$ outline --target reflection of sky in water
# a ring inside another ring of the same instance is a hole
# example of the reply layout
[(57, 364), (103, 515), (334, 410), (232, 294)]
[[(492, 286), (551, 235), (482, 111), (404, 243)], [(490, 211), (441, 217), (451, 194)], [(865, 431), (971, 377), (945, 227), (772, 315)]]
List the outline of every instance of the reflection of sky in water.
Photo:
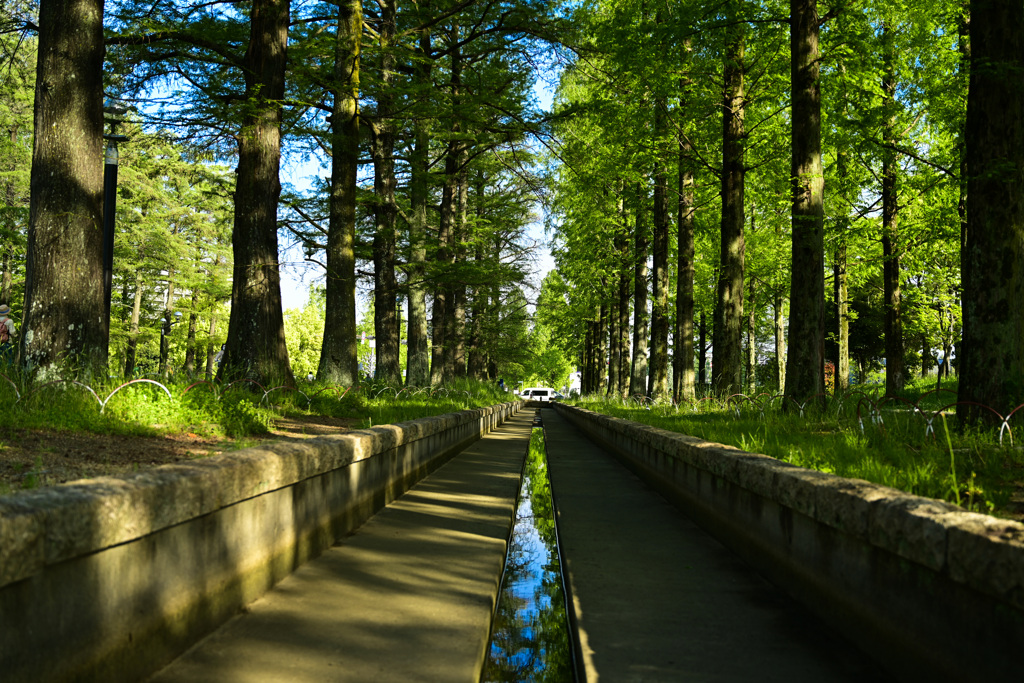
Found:
[[(516, 521), (510, 543), (498, 606), (493, 626), (488, 658), (481, 680), (487, 683), (518, 681), (571, 681), (572, 673), (565, 607), (556, 546), (549, 546), (537, 524), (545, 525), (545, 520), (536, 520), (533, 515), (532, 490), (547, 492), (542, 455), (538, 466), (529, 461), (524, 475)], [(538, 503), (541, 510), (551, 510), (550, 502)], [(546, 529), (552, 529), (552, 520), (547, 520)], [(548, 539), (553, 541), (553, 533), (548, 533)], [(539, 481), (542, 486), (533, 486)]]

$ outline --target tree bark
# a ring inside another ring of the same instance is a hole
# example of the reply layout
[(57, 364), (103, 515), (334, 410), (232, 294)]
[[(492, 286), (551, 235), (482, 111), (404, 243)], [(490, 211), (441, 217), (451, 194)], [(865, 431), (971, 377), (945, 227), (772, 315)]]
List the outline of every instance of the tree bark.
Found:
[(596, 392), (602, 396), (606, 394), (608, 387), (607, 381), (608, 335), (610, 307), (606, 302), (602, 302), (599, 309), (599, 318), (597, 322), (597, 339), (595, 347)]
[[(964, 260), (966, 277), (963, 283), (963, 339), (959, 353), (959, 401), (978, 401), (1005, 415), (1024, 401), (1024, 268), (1024, 4), (977, 0), (971, 3), (970, 31), (971, 65), (966, 130), (968, 181), (968, 227)], [(967, 405), (956, 410), (961, 424), (993, 419), (987, 410)]]
[(373, 127), (372, 146), (375, 197), (374, 208), (376, 226), (373, 243), (374, 279), (374, 325), (376, 341), (376, 361), (375, 378), (391, 384), (401, 382), (399, 326), (396, 312), (398, 305), (398, 291), (396, 275), (396, 229), (397, 209), (395, 201), (396, 182), (394, 152), (395, 136), (393, 84), (395, 73), (396, 0), (378, 0), (380, 11), (379, 41), (381, 49), (380, 90), (377, 96), (377, 116)]
[(883, 51), (883, 79), (882, 83), (884, 122), (883, 140), (886, 146), (883, 152), (882, 185), (883, 224), (882, 230), (884, 299), (885, 317), (886, 395), (895, 395), (903, 390), (906, 378), (904, 355), (902, 316), (902, 297), (900, 285), (900, 254), (898, 224), (898, 166), (894, 148), (896, 141), (896, 90), (894, 42), (891, 28), (884, 24), (882, 33)]
[(338, 22), (334, 59), (334, 86), (331, 119), (331, 181), (326, 258), (325, 321), (317, 378), (322, 382), (352, 387), (358, 380), (358, 356), (356, 308), (356, 261), (354, 249), (355, 238), (357, 175), (359, 160), (359, 100), (362, 22), (362, 0), (343, 0), (338, 7)]
[(648, 245), (647, 227), (644, 216), (644, 204), (646, 200), (646, 193), (642, 187), (637, 187), (637, 205), (634, 235), (634, 302), (633, 351), (629, 389), (629, 396), (644, 396), (647, 392), (648, 359), (647, 355), (648, 339), (648, 314), (647, 310), (648, 292), (648, 269), (647, 265)]
[(198, 290), (194, 289), (191, 298), (191, 310), (189, 316), (189, 323), (186, 340), (186, 351), (185, 360), (183, 366), (183, 371), (188, 378), (192, 379), (195, 369), (196, 348), (195, 344), (198, 320)]
[(213, 311), (216, 304), (211, 307), (210, 322), (208, 330), (209, 342), (207, 350), (206, 365), (206, 380), (212, 380), (216, 372), (216, 368), (215, 359), (217, 351), (216, 345), (213, 341), (217, 327), (217, 317)]
[(618, 327), (619, 323), (617, 287), (612, 291), (613, 299), (609, 304), (608, 325), (608, 351), (607, 396), (612, 399), (619, 394), (619, 371), (621, 355), (618, 343), (619, 335)]
[(39, 7), (39, 36), (36, 79), (33, 154), (21, 358), (30, 367), (49, 377), (65, 370), (77, 370), (106, 377), (109, 329), (104, 315), (102, 257), (103, 128), (102, 107), (102, 73), (104, 49), (102, 0), (41, 0)]
[(11, 265), (12, 267), (12, 250), (9, 246), (5, 246), (3, 250), (2, 258), (0, 258), (0, 303), (5, 303), (10, 304), (12, 292), (12, 287), (13, 279)]
[(700, 386), (703, 391), (707, 384), (707, 376), (706, 372), (707, 358), (707, 329), (705, 312), (701, 310), (699, 317), (698, 333), (699, 337), (698, 380)]
[[(846, 391), (849, 387), (850, 364), (849, 347), (849, 306), (847, 248), (849, 224), (849, 218), (842, 216), (838, 226), (838, 244), (834, 255), (833, 272), (834, 281), (833, 290), (836, 308), (836, 336), (837, 340), (836, 377), (836, 391)], [(844, 187), (846, 186), (846, 166), (848, 153), (841, 151), (838, 155), (837, 164), (839, 176)]]
[(675, 372), (674, 391), (676, 402), (684, 400), (691, 401), (695, 399), (694, 350), (694, 278), (695, 254), (695, 183), (690, 156), (692, 149), (688, 140), (681, 138), (679, 144), (679, 169), (678, 232), (678, 258), (674, 368)]
[[(471, 378), (481, 380), (486, 379), (486, 355), (483, 348), (483, 328), (484, 320), (488, 313), (489, 305), (486, 285), (475, 282), (472, 288), (470, 300), (471, 304), (470, 327), (467, 355), (467, 375)], [(485, 213), (484, 202), (487, 179), (483, 173), (477, 172), (474, 177), (475, 215), (477, 221), (483, 221)], [(477, 239), (475, 248), (474, 259), (479, 269), (485, 268), (484, 240)]]
[[(460, 139), (462, 124), (458, 111), (461, 97), (462, 60), (460, 52), (456, 49), (451, 56), (451, 71), (449, 79), (453, 119), (451, 125), (452, 139), (447, 144), (439, 221), (438, 249), (435, 261), (438, 265), (432, 314), (431, 385), (450, 383), (454, 370), (454, 351), (451, 347), (455, 340), (451, 338), (451, 320), (454, 315), (454, 293), (450, 279), (454, 254), (453, 243), (456, 232), (457, 203), (458, 199), (458, 177), (464, 154), (464, 142)], [(460, 31), (456, 25), (451, 29), (453, 42)]]
[[(452, 298), (453, 303), (451, 323), (452, 349), (452, 376), (456, 378), (465, 378), (467, 373), (466, 338), (467, 286), (463, 278), (459, 278), (457, 282), (453, 283)], [(458, 196), (457, 223), (455, 239), (457, 246), (455, 253), (456, 261), (461, 264), (466, 262), (466, 250), (464, 246), (467, 239), (468, 174), (463, 159), (458, 178)]]
[[(413, 124), (414, 140), (410, 160), (410, 221), (409, 230), (410, 252), (410, 264), (408, 268), (408, 291), (407, 373), (406, 382), (408, 386), (427, 386), (430, 382), (430, 358), (428, 345), (425, 278), (427, 215), (429, 196), (429, 156), (430, 136), (428, 122), (422, 117), (417, 117)], [(431, 32), (424, 29), (419, 38), (418, 59), (414, 65), (417, 83), (429, 83), (433, 64), (427, 57), (431, 52)]]
[(778, 392), (785, 395), (786, 381), (786, 352), (784, 307), (784, 297), (780, 291), (776, 291), (774, 297), (774, 304), (773, 308), (774, 314), (775, 348), (775, 352)]
[(713, 352), (712, 383), (714, 391), (720, 395), (730, 395), (741, 391), (744, 266), (744, 201), (745, 169), (744, 150), (745, 128), (745, 92), (744, 53), (745, 45), (742, 26), (736, 22), (727, 31), (724, 71), (725, 93), (723, 104), (723, 158), (721, 187), (722, 203), (720, 264), (713, 331)]
[[(968, 169), (967, 162), (967, 127), (965, 122), (959, 131), (959, 180), (959, 199), (956, 204), (956, 212), (961, 222), (961, 282), (966, 283), (970, 278), (968, 272), (969, 260), (962, 257), (967, 253), (967, 231), (968, 227), (967, 210)], [(957, 49), (959, 53), (959, 76), (970, 78), (971, 70), (971, 0), (962, 0), (963, 4), (956, 27), (957, 39)], [(946, 367), (951, 359), (946, 355)]]
[[(791, 172), (792, 194), (792, 247), (789, 334), (785, 395), (801, 403), (824, 392), (825, 333), (824, 312), (824, 184), (821, 157), (821, 128), (819, 22), (816, 0), (791, 0), (791, 78), (792, 100)], [(785, 401), (784, 406), (796, 405), (791, 401)]]
[(124, 371), (124, 379), (131, 379), (135, 371), (138, 340), (140, 329), (139, 325), (141, 313), (141, 307), (143, 288), (143, 278), (141, 269), (136, 271), (135, 286), (126, 352)]
[[(668, 398), (668, 358), (669, 312), (668, 296), (669, 282), (669, 226), (668, 203), (668, 175), (664, 164), (660, 160), (655, 163), (654, 174), (653, 238), (653, 279), (651, 361), (651, 397), (656, 400)], [(654, 130), (656, 141), (661, 141), (667, 127), (667, 102), (665, 97), (659, 97), (655, 99)]]
[(159, 352), (159, 371), (162, 377), (168, 378), (171, 373), (169, 358), (169, 353), (170, 335), (172, 330), (173, 320), (173, 313), (175, 301), (174, 291), (175, 287), (174, 282), (174, 273), (173, 269), (169, 269), (168, 274), (167, 287), (165, 293), (165, 306), (163, 314), (163, 322), (161, 330), (161, 336)]
[(746, 380), (746, 386), (745, 391), (750, 395), (754, 394), (756, 389), (755, 377), (756, 371), (756, 325), (755, 310), (756, 292), (754, 280), (751, 278), (748, 288), (747, 319), (746, 324), (746, 360), (745, 364)]
[(220, 379), (244, 377), (258, 382), (294, 385), (285, 339), (281, 301), (277, 233), (277, 210), (281, 187), (279, 179), (281, 140), (281, 105), (285, 92), (284, 87), (289, 10), (289, 0), (254, 0), (251, 7), (250, 40), (244, 59), (245, 96), (248, 103), (238, 141), (238, 162), (232, 242), (234, 258), (231, 313), (226, 347), (218, 375)]

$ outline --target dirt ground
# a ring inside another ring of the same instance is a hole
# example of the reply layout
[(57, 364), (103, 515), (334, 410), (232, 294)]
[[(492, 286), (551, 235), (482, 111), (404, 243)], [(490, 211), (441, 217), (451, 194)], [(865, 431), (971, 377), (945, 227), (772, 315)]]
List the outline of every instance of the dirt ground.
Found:
[(271, 434), (244, 439), (208, 438), (195, 434), (144, 437), (23, 429), (6, 430), (0, 441), (0, 495), (22, 490), (100, 476), (124, 474), (155, 466), (213, 456), (225, 451), (235, 450), (281, 439), (303, 438), (347, 432), (355, 421), (323, 416), (313, 416), (301, 419), (287, 418), (278, 420)]

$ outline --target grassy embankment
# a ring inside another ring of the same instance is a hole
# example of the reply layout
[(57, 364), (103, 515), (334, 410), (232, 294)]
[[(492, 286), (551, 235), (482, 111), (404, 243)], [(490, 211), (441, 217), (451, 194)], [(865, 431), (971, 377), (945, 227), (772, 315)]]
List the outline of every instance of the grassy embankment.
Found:
[(877, 387), (859, 387), (828, 401), (823, 409), (807, 409), (802, 417), (796, 405), (782, 412), (781, 399), (763, 395), (749, 399), (735, 398), (729, 401), (706, 399), (691, 405), (676, 406), (613, 402), (587, 397), (575, 402), (580, 407), (770, 456), (811, 469), (874, 482), (919, 495), (946, 500), (975, 511), (1001, 515), (1020, 516), (1011, 500), (1024, 478), (1024, 430), (1019, 429), (1024, 421), (1015, 416), (1017, 447), (1013, 445), (1014, 434), (1005, 432), (1000, 446), (998, 429), (958, 431), (953, 407), (937, 415), (939, 409), (956, 401), (956, 381), (946, 381), (937, 393), (934, 381), (915, 384), (897, 400), (882, 401)]
[[(27, 453), (19, 440), (35, 432), (111, 436), (111, 448), (126, 437), (173, 437), (182, 435), (216, 441), (220, 450), (244, 448), (271, 436), (276, 424), (284, 420), (299, 424), (333, 418), (331, 425), (344, 425), (343, 429), (357, 429), (481, 407), (509, 400), (511, 396), (486, 383), (464, 382), (437, 389), (404, 390), (370, 382), (350, 388), (303, 382), (296, 390), (260, 387), (248, 381), (225, 385), (206, 382), (159, 385), (141, 380), (126, 386), (120, 381), (81, 383), (66, 381), (34, 385), (0, 375), (0, 426), (0, 465), (14, 470), (6, 483), (0, 480), (0, 495), (19, 489), (59, 483), (60, 478), (35, 476), (35, 471), (51, 470), (41, 465), (40, 455)], [(112, 456), (109, 471), (89, 466), (89, 473), (123, 473), (124, 457), (115, 465)], [(66, 457), (93, 461), (89, 453), (67, 453)], [(4, 463), (5, 456), (18, 451), (20, 462)], [(150, 464), (141, 453), (135, 469)]]

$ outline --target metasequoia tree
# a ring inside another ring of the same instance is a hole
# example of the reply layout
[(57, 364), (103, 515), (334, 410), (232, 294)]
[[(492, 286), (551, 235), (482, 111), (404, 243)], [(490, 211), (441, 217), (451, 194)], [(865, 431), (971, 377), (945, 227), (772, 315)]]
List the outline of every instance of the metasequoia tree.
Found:
[(886, 366), (886, 394), (896, 394), (903, 390), (906, 378), (905, 373), (902, 300), (900, 272), (899, 196), (898, 192), (899, 170), (897, 154), (895, 148), (897, 139), (896, 102), (895, 49), (894, 29), (888, 23), (884, 23), (882, 29), (883, 73), (882, 80), (883, 154), (881, 183), (883, 268), (885, 323)]
[(746, 106), (744, 53), (745, 47), (744, 27), (734, 12), (729, 15), (733, 23), (726, 29), (723, 77), (725, 86), (722, 107), (722, 127), (723, 133), (721, 183), (722, 204), (720, 265), (713, 332), (713, 348), (712, 385), (718, 393), (726, 395), (741, 392), (744, 268), (745, 246), (744, 242), (745, 140), (745, 110)]
[(36, 83), (34, 137), (24, 316), (21, 340), (22, 360), (29, 366), (48, 374), (62, 369), (104, 372), (107, 359), (108, 321), (105, 316), (102, 268), (102, 169), (103, 101), (102, 84), (103, 60), (103, 0), (42, 0), (39, 7), (39, 35)]
[(373, 239), (374, 288), (374, 328), (376, 340), (376, 355), (375, 378), (394, 384), (402, 379), (399, 361), (399, 325), (396, 312), (398, 288), (396, 278), (396, 228), (397, 212), (395, 195), (396, 184), (394, 151), (395, 147), (395, 93), (394, 89), (396, 60), (394, 50), (397, 28), (397, 3), (393, 0), (378, 0), (379, 12), (376, 28), (379, 47), (377, 67), (379, 86), (376, 96), (376, 114), (371, 123), (371, 151), (374, 168), (374, 211), (375, 229)]
[(360, 124), (359, 118), (360, 56), (363, 24), (361, 0), (344, 0), (338, 3), (337, 30), (335, 38), (333, 68), (330, 90), (332, 96), (331, 127), (331, 171), (328, 231), (326, 249), (326, 292), (324, 333), (317, 375), (320, 381), (350, 386), (357, 381), (356, 302), (356, 274), (355, 239), (357, 176), (359, 161)]
[(791, 117), (792, 247), (789, 335), (785, 395), (801, 402), (824, 391), (824, 205), (823, 201), (824, 183), (821, 155), (821, 110), (819, 80), (820, 63), (819, 42), (819, 19), (816, 0), (791, 0), (790, 7), (792, 113)]
[[(191, 98), (175, 102), (176, 110), (165, 116), (165, 121), (202, 135), (215, 135), (210, 144), (219, 145), (225, 154), (237, 153), (237, 179), (234, 199), (232, 304), (225, 351), (218, 373), (219, 377), (245, 377), (260, 382), (275, 381), (293, 383), (285, 342), (281, 304), (277, 232), (277, 211), (281, 188), (279, 179), (282, 109), (285, 92), (286, 53), (290, 5), (287, 0), (253, 0), (245, 21), (207, 5), (196, 9), (195, 16), (177, 11), (153, 16), (130, 4), (121, 5), (115, 23), (118, 31), (107, 38), (107, 45), (116, 48), (114, 64), (122, 74), (121, 90), (125, 97), (143, 98), (152, 84), (180, 71), (194, 87)], [(228, 133), (234, 139), (234, 149), (225, 144)]]
[(250, 18), (250, 40), (242, 62), (246, 107), (238, 140), (238, 174), (235, 198), (235, 219), (232, 238), (234, 262), (232, 305), (225, 353), (220, 366), (218, 377), (242, 376), (264, 382), (271, 380), (293, 384), (293, 380), (285, 343), (278, 266), (277, 209), (281, 189), (279, 177), (281, 134), (281, 103), (284, 96), (289, 0), (254, 0)]
[[(965, 270), (963, 282), (963, 341), (960, 351), (959, 400), (987, 404), (1004, 415), (1024, 400), (1024, 266), (1024, 5), (990, 0), (971, 1), (970, 30), (971, 60), (966, 129), (968, 181), (967, 230), (964, 254)], [(968, 404), (957, 411), (962, 424), (991, 418), (987, 411)]]
[(633, 238), (633, 301), (634, 313), (632, 347), (633, 351), (629, 387), (629, 396), (645, 396), (647, 392), (648, 354), (649, 343), (648, 328), (650, 317), (647, 310), (648, 296), (648, 267), (647, 262), (650, 242), (646, 214), (644, 209), (647, 202), (646, 188), (638, 185), (636, 189), (636, 205)]

